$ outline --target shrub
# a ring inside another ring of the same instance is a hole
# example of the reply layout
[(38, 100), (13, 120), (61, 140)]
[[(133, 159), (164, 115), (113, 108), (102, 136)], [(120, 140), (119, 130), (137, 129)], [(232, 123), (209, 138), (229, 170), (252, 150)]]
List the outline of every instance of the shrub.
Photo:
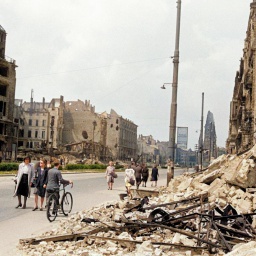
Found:
[(18, 171), (19, 164), (15, 163), (0, 163), (0, 171), (16, 171), (14, 170)]
[(66, 170), (76, 170), (83, 169), (81, 170), (86, 169), (105, 169), (106, 167), (106, 165), (96, 164), (84, 165), (86, 164), (67, 164), (65, 167)]

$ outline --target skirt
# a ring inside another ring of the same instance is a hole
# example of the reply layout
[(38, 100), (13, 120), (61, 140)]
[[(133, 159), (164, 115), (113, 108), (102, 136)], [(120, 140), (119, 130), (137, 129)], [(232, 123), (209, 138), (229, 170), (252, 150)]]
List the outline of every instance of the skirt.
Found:
[(107, 183), (114, 183), (114, 178), (112, 176), (108, 175), (107, 178)]
[(46, 189), (40, 186), (40, 187), (37, 188), (37, 193), (36, 194), (41, 197), (45, 197), (46, 191)]
[(28, 174), (23, 174), (20, 181), (17, 191), (17, 195), (21, 195), (25, 197), (28, 197), (29, 190), (28, 183)]

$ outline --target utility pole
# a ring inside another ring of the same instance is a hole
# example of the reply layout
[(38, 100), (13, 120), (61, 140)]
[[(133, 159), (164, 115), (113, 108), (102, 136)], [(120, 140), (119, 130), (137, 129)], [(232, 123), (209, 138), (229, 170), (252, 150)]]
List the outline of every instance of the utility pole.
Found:
[[(178, 80), (178, 76), (179, 56), (179, 46), (180, 30), (180, 26), (181, 6), (181, 0), (177, 0), (177, 13), (176, 28), (176, 32), (175, 49), (173, 59), (173, 72), (172, 93), (172, 98), (170, 116), (170, 121), (169, 138), (170, 158), (173, 162), (174, 164), (175, 162), (175, 149), (176, 145), (175, 143), (176, 131), (176, 127), (177, 107), (177, 98)], [(172, 171), (174, 172), (174, 167)]]
[(202, 172), (203, 158), (203, 119), (204, 103), (204, 93), (202, 93), (202, 103), (201, 118), (201, 124), (200, 139), (200, 169)]

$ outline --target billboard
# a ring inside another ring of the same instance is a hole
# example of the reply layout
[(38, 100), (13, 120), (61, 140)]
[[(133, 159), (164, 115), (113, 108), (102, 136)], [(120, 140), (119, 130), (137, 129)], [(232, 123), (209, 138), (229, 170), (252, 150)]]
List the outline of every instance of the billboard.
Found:
[(177, 148), (186, 149), (187, 149), (188, 139), (188, 127), (177, 127)]

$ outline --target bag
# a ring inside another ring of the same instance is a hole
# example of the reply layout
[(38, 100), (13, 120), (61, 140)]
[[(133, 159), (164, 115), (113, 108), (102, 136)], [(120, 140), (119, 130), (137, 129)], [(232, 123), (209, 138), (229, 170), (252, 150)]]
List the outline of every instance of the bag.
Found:
[(135, 180), (132, 178), (131, 177), (129, 182), (132, 186), (133, 185), (135, 184)]
[(113, 173), (112, 176), (113, 178), (117, 178), (119, 176), (115, 173)]
[(36, 186), (37, 180), (37, 176), (36, 179), (35, 177), (32, 183), (31, 188), (37, 187)]

